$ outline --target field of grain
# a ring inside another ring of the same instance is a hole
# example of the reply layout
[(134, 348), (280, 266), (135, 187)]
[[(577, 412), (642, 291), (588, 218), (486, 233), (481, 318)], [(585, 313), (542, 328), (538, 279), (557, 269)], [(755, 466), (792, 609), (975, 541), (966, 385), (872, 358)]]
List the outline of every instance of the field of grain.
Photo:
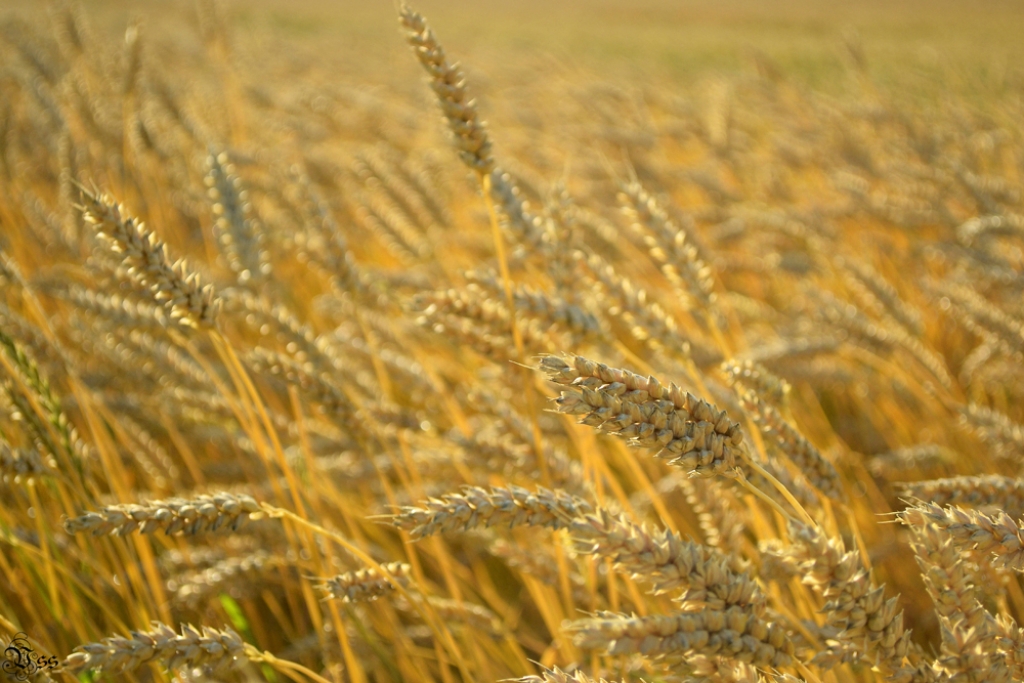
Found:
[(1024, 8), (1012, 2), (867, 2), (847, 7), (815, 0), (516, 2), (428, 0), (414, 7), (384, 2), (9, 0), (0, 10), (0, 641), (1, 681), (562, 682), (1006, 683), (1024, 680), (1024, 480), (1024, 69)]

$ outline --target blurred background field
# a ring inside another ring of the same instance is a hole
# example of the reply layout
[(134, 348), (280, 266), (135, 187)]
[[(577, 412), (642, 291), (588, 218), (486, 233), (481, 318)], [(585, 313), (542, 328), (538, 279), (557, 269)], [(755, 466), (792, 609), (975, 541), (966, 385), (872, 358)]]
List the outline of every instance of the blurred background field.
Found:
[[(1017, 37), (1024, 26), (1024, 11), (1017, 2), (996, 0), (921, 2), (837, 2), (789, 0), (764, 4), (739, 0), (712, 3), (666, 0), (555, 2), (485, 0), (481, 2), (433, 2), (420, 10), (437, 20), (470, 67), (481, 71), (501, 65), (513, 68), (524, 60), (548, 59), (566, 69), (573, 66), (684, 79), (707, 75), (708, 69), (734, 73), (745, 68), (748, 48), (765, 52), (788, 73), (815, 86), (834, 87), (844, 74), (839, 43), (844, 32), (856, 30), (871, 61), (872, 75), (884, 84), (920, 86), (915, 76), (921, 72), (955, 78), (944, 87), (1005, 87), (1017, 83), (1014, 67), (1024, 56), (1024, 49)], [(321, 1), (287, 2), (259, 0), (225, 5), (223, 11), (233, 31), (286, 51), (316, 51), (326, 60), (357, 52), (366, 56), (363, 67), (338, 76), (358, 82), (360, 74), (392, 73), (395, 81), (405, 81), (415, 68), (395, 47), (394, 8), (390, 2)], [(193, 3), (102, 1), (87, 2), (89, 17), (108, 36), (119, 33), (129, 21), (142, 20), (155, 38), (198, 41), (198, 23)], [(4, 15), (25, 17), (39, 14), (43, 6), (33, 0), (7, 0)], [(275, 51), (262, 55), (272, 61)]]

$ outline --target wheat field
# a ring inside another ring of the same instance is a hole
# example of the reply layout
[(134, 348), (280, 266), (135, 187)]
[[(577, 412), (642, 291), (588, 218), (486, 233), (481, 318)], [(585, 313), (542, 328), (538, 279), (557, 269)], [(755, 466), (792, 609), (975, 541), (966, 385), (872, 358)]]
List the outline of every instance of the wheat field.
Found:
[(1024, 449), (1024, 74), (1019, 69), (1024, 12), (1009, 3), (865, 3), (849, 9), (796, 0), (767, 9), (747, 0), (705, 6), (695, 2), (459, 3), (189, 3), (11, 1), (0, 13), (0, 631), (0, 679), (75, 681), (410, 681), (854, 683), (1024, 681), (1024, 482), (1019, 477)]

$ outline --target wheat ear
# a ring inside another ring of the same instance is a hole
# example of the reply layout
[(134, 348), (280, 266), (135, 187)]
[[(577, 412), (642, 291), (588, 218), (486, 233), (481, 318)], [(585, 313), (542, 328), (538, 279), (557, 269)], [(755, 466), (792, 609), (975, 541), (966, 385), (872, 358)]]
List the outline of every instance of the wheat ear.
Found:
[(438, 533), (452, 531), (467, 531), (474, 528), (498, 526), (514, 527), (522, 525), (551, 527), (556, 529), (568, 527), (572, 519), (590, 510), (590, 503), (560, 491), (538, 488), (535, 493), (516, 486), (506, 488), (494, 488), (489, 491), (478, 487), (467, 487), (460, 493), (453, 493), (428, 500), (423, 507), (404, 507), (389, 519), (394, 526), (410, 532), (411, 538), (418, 539)]
[(416, 56), (430, 77), (430, 86), (434, 92), (452, 133), (462, 161), (473, 170), (481, 174), (488, 174), (494, 168), (494, 160), (491, 154), (491, 145), (485, 126), (476, 109), (475, 101), (468, 94), (465, 79), (458, 64), (449, 62), (444, 50), (421, 14), (404, 5), (400, 9), (399, 19), (406, 32), (406, 37)]
[(129, 277), (135, 284), (149, 291), (153, 298), (167, 309), (171, 319), (186, 327), (210, 328), (214, 326), (220, 303), (211, 285), (202, 285), (198, 274), (191, 272), (183, 260), (171, 261), (164, 244), (141, 222), (126, 213), (125, 207), (108, 195), (91, 192), (82, 188), (84, 204), (80, 208), (86, 221), (107, 241), (114, 252), (120, 255)]
[(159, 529), (168, 534), (180, 532), (191, 534), (213, 531), (224, 528), (236, 531), (250, 520), (261, 517), (260, 506), (252, 497), (243, 494), (218, 493), (211, 495), (202, 495), (192, 499), (175, 498), (164, 501), (153, 501), (141, 504), (112, 505), (66, 521), (64, 526), (67, 533), (79, 533), (89, 531), (96, 535), (126, 535), (137, 530), (143, 533), (151, 533)]
[(670, 464), (689, 470), (693, 476), (732, 475), (742, 457), (743, 432), (738, 424), (731, 421), (727, 413), (672, 384), (666, 386), (652, 376), (646, 377), (576, 356), (571, 358), (572, 364), (557, 356), (542, 356), (541, 368), (552, 381), (566, 388), (556, 402), (559, 412), (582, 416), (580, 422), (628, 440), (631, 446), (658, 448), (656, 457), (668, 459)]
[(246, 647), (239, 635), (230, 629), (219, 630), (204, 626), (200, 630), (190, 625), (182, 625), (180, 635), (167, 625), (155, 621), (151, 631), (133, 631), (130, 637), (114, 636), (100, 642), (82, 645), (64, 659), (64, 666), (73, 671), (94, 670), (101, 673), (118, 673), (132, 671), (151, 661), (160, 661), (171, 670), (187, 665), (194, 666), (206, 665), (219, 672), (229, 669), (245, 658)]
[(575, 643), (585, 649), (603, 648), (611, 655), (634, 654), (674, 659), (696, 654), (723, 656), (765, 667), (785, 667), (793, 662), (793, 645), (782, 628), (777, 625), (766, 623), (738, 606), (723, 611), (708, 609), (699, 612), (633, 617), (605, 613), (596, 618), (577, 621), (567, 627), (575, 636)]

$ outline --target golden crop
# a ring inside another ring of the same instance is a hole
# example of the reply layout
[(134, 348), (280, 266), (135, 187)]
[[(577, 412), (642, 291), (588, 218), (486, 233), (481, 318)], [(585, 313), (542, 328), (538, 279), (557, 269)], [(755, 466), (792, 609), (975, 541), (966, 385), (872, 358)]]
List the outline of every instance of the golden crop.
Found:
[[(780, 3), (774, 25), (751, 2), (734, 7), (764, 23), (738, 45), (730, 32), (699, 32), (731, 15), (671, 1), (503, 6), (489, 28), (441, 2), (454, 39), (412, 7), (231, 5), (137, 6), (133, 18), (115, 1), (0, 10), (0, 646), (10, 680), (341, 681), (614, 681), (996, 683), (1024, 680), (1024, 484), (1019, 477), (1024, 446), (1024, 145), (1020, 75), (1012, 65), (1017, 11), (985, 0), (989, 20), (943, 5), (952, 52), (910, 47), (913, 9), (858, 9), (869, 35), (816, 25), (813, 4)], [(887, 43), (873, 10), (908, 34)], [(550, 9), (549, 34), (535, 23)]]

